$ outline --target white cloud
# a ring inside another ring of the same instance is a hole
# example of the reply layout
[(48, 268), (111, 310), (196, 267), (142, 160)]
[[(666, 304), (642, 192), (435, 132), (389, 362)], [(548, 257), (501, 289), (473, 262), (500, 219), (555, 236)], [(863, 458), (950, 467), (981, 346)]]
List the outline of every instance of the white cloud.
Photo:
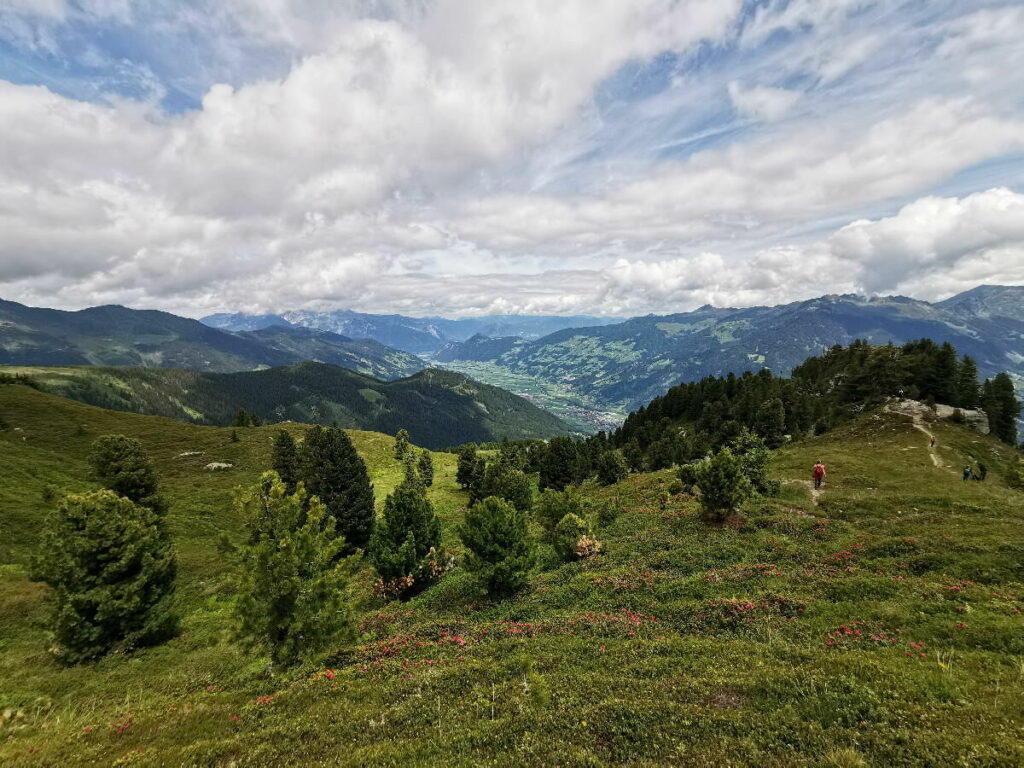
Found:
[(736, 110), (744, 115), (764, 120), (776, 120), (788, 113), (800, 98), (800, 93), (786, 89), (764, 86), (756, 86), (746, 87), (738, 81), (731, 81), (728, 87), (729, 95)]

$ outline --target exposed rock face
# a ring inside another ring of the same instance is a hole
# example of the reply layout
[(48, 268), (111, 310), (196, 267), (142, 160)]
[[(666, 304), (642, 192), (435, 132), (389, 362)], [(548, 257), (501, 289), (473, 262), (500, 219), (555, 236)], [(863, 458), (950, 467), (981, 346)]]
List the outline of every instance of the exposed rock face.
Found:
[(951, 419), (958, 410), (962, 414), (965, 425), (983, 434), (988, 434), (990, 430), (987, 414), (980, 410), (958, 409), (948, 405), (936, 404), (933, 409), (921, 401), (893, 398), (886, 406), (887, 410), (920, 419)]

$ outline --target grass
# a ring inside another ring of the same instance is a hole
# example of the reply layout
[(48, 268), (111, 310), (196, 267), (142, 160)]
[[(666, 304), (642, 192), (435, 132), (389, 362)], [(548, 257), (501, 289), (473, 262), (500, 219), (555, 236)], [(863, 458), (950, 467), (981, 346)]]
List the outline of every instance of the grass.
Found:
[[(0, 438), (8, 466), (0, 492), (4, 548), (0, 570), (0, 714), (0, 763), (14, 765), (114, 764), (117, 760), (147, 765), (512, 765), (1019, 766), (1024, 758), (1024, 515), (1021, 494), (1004, 486), (1004, 470), (1018, 458), (1006, 447), (950, 424), (932, 427), (951, 468), (931, 466), (921, 434), (895, 415), (876, 415), (779, 452), (773, 470), (785, 483), (777, 498), (751, 501), (734, 527), (711, 528), (700, 522), (694, 498), (666, 496), (671, 472), (634, 476), (611, 488), (585, 487), (584, 500), (606, 554), (581, 562), (560, 565), (545, 546), (528, 590), (511, 601), (489, 602), (460, 568), (410, 602), (383, 604), (370, 599), (368, 572), (357, 581), (362, 637), (312, 667), (270, 678), (265, 659), (246, 657), (229, 641), (229, 599), (214, 537), (239, 528), (228, 500), (232, 486), (252, 481), (268, 460), (271, 428), (239, 430), (241, 444), (227, 443), (231, 431), (101, 411), (19, 387), (0, 387), (0, 407), (11, 427)], [(40, 496), (48, 484), (60, 492), (88, 487), (82, 457), (93, 436), (111, 431), (133, 434), (153, 453), (173, 504), (169, 517), (181, 557), (183, 634), (164, 646), (65, 670), (46, 651), (40, 588), (26, 580), (23, 564), (46, 504)], [(451, 547), (465, 497), (454, 485), (454, 456), (436, 453), (437, 479), (433, 492)], [(402, 477), (387, 436), (354, 433), (381, 496)], [(810, 466), (821, 457), (830, 475), (817, 505), (806, 486)], [(988, 481), (962, 483), (957, 470), (971, 457), (990, 466)], [(201, 469), (210, 460), (231, 461), (235, 468), (216, 474)], [(206, 451), (203, 457), (174, 458), (190, 449)]]

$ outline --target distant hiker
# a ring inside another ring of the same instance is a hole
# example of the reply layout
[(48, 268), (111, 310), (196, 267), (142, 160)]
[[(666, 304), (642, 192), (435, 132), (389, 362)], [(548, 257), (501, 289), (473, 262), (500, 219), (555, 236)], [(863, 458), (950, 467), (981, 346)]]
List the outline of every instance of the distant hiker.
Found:
[(979, 462), (977, 474), (975, 478), (980, 481), (984, 481), (987, 476), (987, 466)]
[(933, 435), (930, 439), (930, 448), (934, 448), (936, 444), (936, 439)]
[(826, 475), (826, 468), (819, 460), (814, 466), (812, 470), (812, 476), (814, 483), (814, 487), (816, 490), (821, 488), (822, 482)]
[(966, 466), (963, 468), (963, 472), (962, 481), (966, 481), (970, 480), (972, 473), (972, 466)]

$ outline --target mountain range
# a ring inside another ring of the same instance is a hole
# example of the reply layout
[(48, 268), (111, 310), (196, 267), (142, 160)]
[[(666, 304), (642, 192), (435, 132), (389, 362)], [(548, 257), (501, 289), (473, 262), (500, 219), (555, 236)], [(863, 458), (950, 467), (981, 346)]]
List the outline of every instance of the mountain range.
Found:
[(172, 367), (214, 372), (244, 371), (308, 361), (318, 361), (338, 365), (370, 376), (389, 380), (407, 377), (424, 368), (423, 360), (368, 338), (358, 340), (324, 330), (286, 326), (263, 327), (235, 333), (213, 328), (198, 321), (159, 311), (130, 309), (122, 306), (102, 306), (72, 312), (26, 306), (14, 302), (0, 300), (0, 365), (87, 365)]
[(263, 370), (223, 373), (153, 367), (8, 367), (3, 373), (26, 376), (37, 389), (112, 410), (157, 415), (205, 425), (231, 425), (239, 408), (269, 423), (287, 421), (328, 424), (392, 434), (405, 427), (416, 444), (434, 449), (466, 443), (567, 435), (570, 429), (555, 416), (524, 399), (499, 388), (473, 381), (457, 372), (429, 369), (398, 381), (383, 381), (332, 365), (308, 362)]
[(326, 312), (306, 311), (291, 311), (280, 314), (251, 315), (239, 314), (216, 314), (202, 318), (202, 322), (216, 328), (233, 331), (252, 331), (277, 326), (295, 326), (325, 330), (355, 338), (370, 338), (394, 348), (418, 355), (430, 355), (447, 344), (463, 341), (475, 335), (491, 337), (512, 336), (528, 339), (536, 339), (563, 329), (608, 325), (621, 322), (621, 318), (582, 316), (491, 315), (479, 317), (452, 319), (437, 317), (418, 318), (400, 315), (376, 315), (344, 310)]
[(739, 308), (703, 307), (691, 312), (634, 318), (614, 325), (562, 330), (534, 341), (511, 337), (493, 339), (478, 335), (462, 342), (448, 345), (437, 352), (436, 361), (458, 369), (465, 367), (484, 380), (500, 371), (562, 385), (600, 404), (631, 410), (646, 403), (677, 383), (767, 367), (784, 376), (803, 360), (836, 344), (846, 344), (858, 338), (877, 344), (900, 343), (926, 337), (940, 343), (950, 341), (960, 353), (974, 357), (984, 377), (1008, 370), (1020, 385), (1024, 380), (1024, 286), (981, 286), (936, 304), (903, 297), (866, 297), (854, 295), (833, 295), (780, 306)]

